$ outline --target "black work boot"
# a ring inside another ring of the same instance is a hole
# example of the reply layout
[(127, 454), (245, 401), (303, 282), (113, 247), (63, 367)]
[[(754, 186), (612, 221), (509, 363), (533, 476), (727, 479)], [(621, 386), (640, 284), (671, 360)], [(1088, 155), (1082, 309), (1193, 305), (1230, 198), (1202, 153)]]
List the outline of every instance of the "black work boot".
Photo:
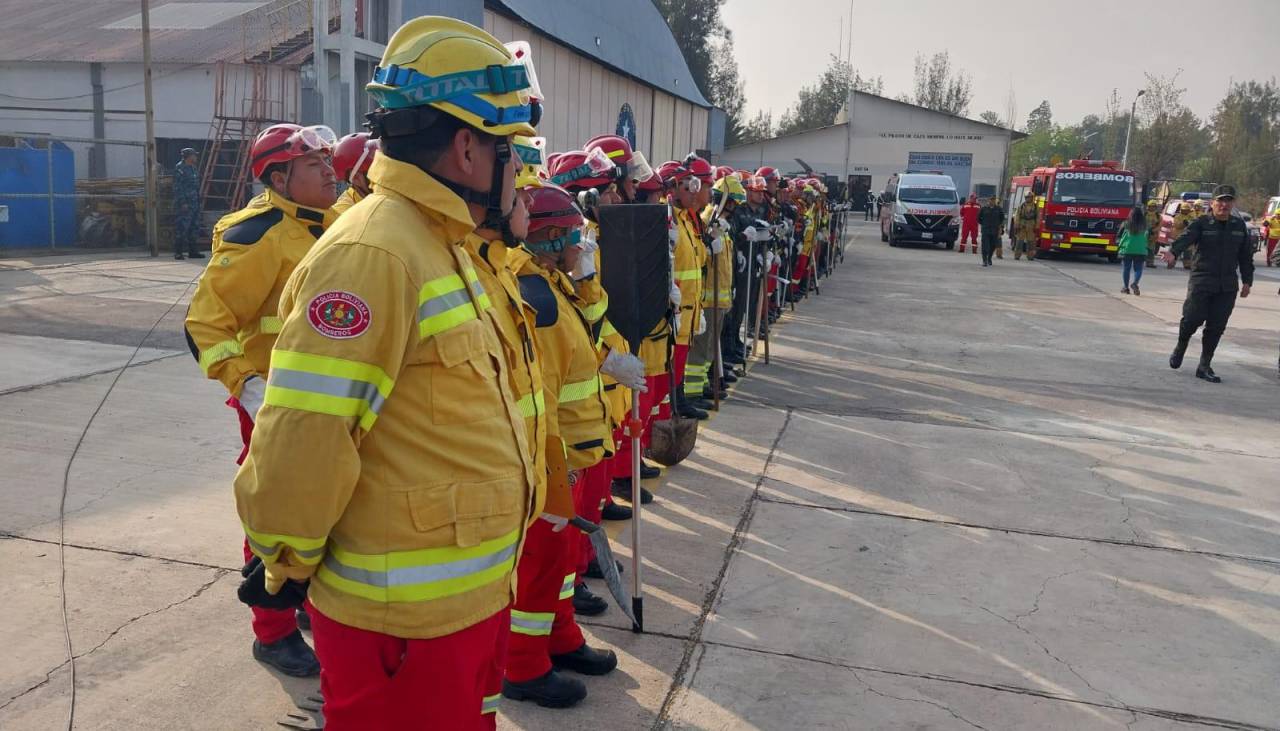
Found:
[(1185, 340), (1179, 339), (1172, 353), (1169, 358), (1169, 364), (1172, 369), (1179, 369), (1182, 364), (1186, 350), (1189, 344), (1189, 340)]
[(648, 464), (642, 461), (641, 463), (640, 474), (642, 479), (653, 479), (658, 477), (662, 474), (660, 468)]
[(541, 707), (554, 708), (566, 708), (574, 706), (585, 698), (587, 694), (586, 686), (579, 680), (561, 675), (553, 669), (538, 678), (521, 682), (503, 681), (502, 696), (515, 701), (533, 700)]
[(615, 521), (622, 521), (631, 519), (633, 510), (629, 507), (610, 502), (605, 504), (601, 514), (602, 520)]
[(253, 654), (254, 658), (286, 675), (294, 677), (313, 677), (320, 673), (320, 664), (313, 651), (304, 640), (299, 631), (295, 631), (279, 641), (269, 644), (263, 644), (255, 639), (253, 646)]
[(730, 385), (735, 383), (739, 380), (737, 376), (727, 370), (720, 378), (722, 385)]
[(698, 408), (683, 395), (682, 385), (677, 385), (681, 390), (677, 394), (673, 394), (676, 404), (676, 411), (681, 417), (699, 420), (705, 420), (709, 418), (709, 413), (702, 409)]
[[(631, 478), (615, 478), (611, 484), (611, 491), (614, 497), (621, 498), (633, 502), (633, 492)], [(641, 502), (646, 505), (652, 503), (654, 498), (651, 492), (641, 486)]]
[(617, 658), (615, 653), (610, 650), (598, 650), (590, 647), (585, 643), (573, 652), (550, 656), (553, 667), (559, 670), (567, 670), (585, 675), (598, 676), (607, 674), (617, 667)]
[(577, 583), (574, 588), (574, 594), (572, 600), (575, 614), (585, 616), (597, 616), (604, 613), (609, 608), (606, 600), (592, 593), (587, 587), (585, 583)]
[(1211, 383), (1217, 384), (1222, 382), (1222, 379), (1215, 374), (1210, 365), (1206, 364), (1202, 362), (1202, 363), (1198, 365), (1196, 372), (1196, 377)]
[(300, 630), (311, 631), (311, 618), (304, 608), (299, 607), (296, 612), (295, 618), (297, 626)]
[(203, 259), (206, 257), (197, 250), (193, 250), (188, 252), (187, 257), (191, 259)]
[[(591, 559), (588, 563), (583, 576), (587, 578), (599, 579), (603, 579), (604, 576), (596, 559)], [(614, 561), (619, 574), (624, 573), (624, 565), (619, 561)]]

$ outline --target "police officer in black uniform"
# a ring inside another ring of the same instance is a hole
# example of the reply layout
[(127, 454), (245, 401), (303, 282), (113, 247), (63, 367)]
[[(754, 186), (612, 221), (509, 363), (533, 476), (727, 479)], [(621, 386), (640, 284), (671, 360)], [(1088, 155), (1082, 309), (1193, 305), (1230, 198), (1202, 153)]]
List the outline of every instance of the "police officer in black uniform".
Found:
[(1236, 190), (1231, 185), (1219, 185), (1213, 191), (1212, 214), (1195, 219), (1175, 241), (1162, 257), (1169, 266), (1189, 248), (1194, 247), (1187, 296), (1184, 303), (1177, 344), (1169, 360), (1170, 368), (1179, 369), (1192, 335), (1203, 323), (1202, 352), (1195, 376), (1211, 383), (1222, 382), (1211, 367), (1211, 361), (1235, 305), (1237, 295), (1242, 298), (1249, 296), (1254, 272), (1252, 240), (1243, 218), (1232, 214)]

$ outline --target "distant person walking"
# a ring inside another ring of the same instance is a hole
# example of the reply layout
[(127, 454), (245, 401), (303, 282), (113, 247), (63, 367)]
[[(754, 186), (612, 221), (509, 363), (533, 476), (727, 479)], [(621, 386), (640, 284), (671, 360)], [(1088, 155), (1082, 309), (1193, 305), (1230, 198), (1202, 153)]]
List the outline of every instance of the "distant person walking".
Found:
[(979, 213), (982, 207), (978, 202), (976, 194), (971, 193), (966, 201), (961, 207), (961, 235), (959, 249), (959, 253), (965, 252), (967, 242), (971, 242), (974, 255), (979, 253), (978, 220)]
[(200, 209), (199, 192), (199, 174), (196, 168), (197, 154), (193, 148), (184, 148), (181, 152), (181, 158), (174, 169), (173, 195), (175, 216), (174, 233), (174, 258), (181, 261), (184, 257), (184, 250), (191, 259), (201, 259), (205, 258), (198, 250), (196, 240), (199, 230)]
[(1122, 226), (1117, 239), (1119, 253), (1123, 260), (1123, 269), (1122, 273), (1123, 283), (1122, 293), (1140, 296), (1140, 282), (1149, 253), (1149, 246), (1151, 234), (1148, 220), (1142, 208), (1134, 207), (1128, 218)]
[(878, 216), (876, 212), (876, 195), (868, 190), (865, 197), (865, 202), (864, 221), (871, 221), (874, 214)]
[(1013, 252), (1015, 261), (1019, 259), (1024, 255), (1028, 261), (1034, 260), (1037, 249), (1037, 225), (1039, 212), (1038, 197), (1033, 193), (1028, 196), (1016, 210), (1014, 224), (1015, 232)]
[(982, 266), (992, 266), (992, 253), (999, 251), (1001, 246), (1001, 239), (1005, 230), (1005, 217), (998, 196), (991, 196), (987, 205), (982, 207), (978, 215), (978, 223), (981, 229), (982, 249)]
[(1162, 256), (1170, 267), (1189, 250), (1194, 252), (1191, 261), (1187, 296), (1184, 302), (1177, 343), (1169, 359), (1170, 368), (1179, 369), (1192, 336), (1203, 324), (1202, 352), (1195, 376), (1211, 383), (1222, 383), (1211, 367), (1211, 361), (1228, 322), (1238, 296), (1242, 298), (1249, 296), (1254, 274), (1253, 254), (1249, 231), (1242, 217), (1232, 215), (1236, 191), (1231, 185), (1219, 185), (1213, 190), (1212, 214), (1194, 219)]

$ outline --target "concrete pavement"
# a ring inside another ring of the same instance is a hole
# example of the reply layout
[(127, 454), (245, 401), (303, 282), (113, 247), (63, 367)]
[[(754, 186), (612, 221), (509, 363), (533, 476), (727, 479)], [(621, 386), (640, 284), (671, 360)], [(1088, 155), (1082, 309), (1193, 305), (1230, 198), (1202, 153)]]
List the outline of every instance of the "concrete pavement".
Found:
[[(1001, 261), (983, 270), (974, 256), (925, 247), (888, 248), (869, 225), (853, 223), (846, 263), (774, 333), (770, 364), (759, 363), (700, 436), (696, 454), (652, 484), (659, 499), (645, 515), (647, 635), (634, 635), (617, 610), (585, 623), (592, 641), (618, 650), (621, 668), (611, 677), (587, 680), (591, 695), (581, 707), (564, 713), (504, 702), (501, 728), (1016, 729), (1280, 729), (1280, 546), (1280, 498), (1274, 491), (1280, 460), (1277, 277), (1262, 269), (1254, 296), (1240, 302), (1214, 366), (1227, 383), (1215, 387), (1165, 365), (1187, 277), (1179, 270), (1148, 273), (1141, 298), (1119, 295), (1119, 267), (1092, 260)], [(70, 472), (66, 505), (66, 595), (76, 673), (76, 728), (271, 728), (317, 685), (270, 674), (249, 657), (247, 612), (235, 602), (240, 535), (228, 486), (238, 450), (233, 416), (186, 355), (179, 324), (198, 264), (133, 257), (0, 262), (0, 352), (11, 365), (0, 384), (0, 529), (7, 621), (0, 630), (0, 729), (46, 729), (65, 725), (70, 695), (59, 598), (58, 509), (67, 457), (119, 368), (158, 319), (160, 323), (107, 399)], [(629, 559), (629, 532), (611, 525), (620, 556)]]

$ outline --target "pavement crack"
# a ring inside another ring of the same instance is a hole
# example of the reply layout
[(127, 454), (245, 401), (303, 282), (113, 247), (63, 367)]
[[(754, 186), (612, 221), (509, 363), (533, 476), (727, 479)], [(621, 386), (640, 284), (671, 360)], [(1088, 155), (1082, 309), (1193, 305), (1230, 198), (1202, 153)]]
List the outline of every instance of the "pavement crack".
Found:
[[(1132, 525), (1133, 512), (1132, 507), (1122, 494), (1113, 491), (1113, 487), (1120, 487), (1116, 481), (1100, 471), (1106, 460), (1099, 459), (1087, 468), (1090, 473), (1097, 476), (1102, 482), (1103, 488), (1107, 495), (1121, 504), (1125, 511), (1125, 517), (1121, 522), (1132, 533), (1134, 542), (1140, 542), (1142, 537), (1136, 527)], [(1114, 459), (1118, 460), (1131, 450), (1125, 447)]]
[[(127, 627), (141, 620), (179, 606), (200, 596), (231, 571), (224, 569), (216, 569), (214, 577), (210, 580), (202, 584), (187, 596), (161, 607), (141, 613), (126, 620), (114, 628), (99, 642), (88, 650), (75, 654), (73, 659), (77, 660), (91, 655), (103, 647)], [(54, 674), (68, 665), (70, 661), (65, 660), (46, 672), (43, 679), (8, 699), (0, 705), (0, 711), (44, 686), (50, 682)]]
[(947, 706), (939, 703), (922, 698), (907, 698), (890, 694), (879, 690), (863, 679), (857, 671), (850, 668), (849, 671), (859, 683), (863, 685), (868, 691), (880, 697), (906, 702), (920, 703), (932, 706), (945, 711), (956, 719), (972, 727), (986, 731), (986, 727), (980, 725), (966, 718)]
[[(1134, 540), (1084, 536), (1060, 533), (1050, 531), (973, 523), (965, 521), (926, 517), (848, 506), (822, 505), (800, 501), (761, 496), (758, 501), (791, 507), (856, 514), (954, 527), (977, 529), (1003, 533), (1065, 540), (1130, 548), (1162, 551), (1261, 564), (1271, 567), (1280, 566), (1280, 559), (1162, 545)], [(800, 486), (775, 478), (768, 478), (774, 482), (791, 487), (805, 489)]]
[(694, 663), (694, 653), (703, 642), (702, 636), (706, 623), (720, 596), (728, 570), (733, 558), (744, 541), (758, 502), (760, 498), (760, 492), (784, 436), (791, 422), (793, 411), (788, 408), (781, 426), (771, 445), (751, 493), (746, 501), (725, 551), (721, 565), (703, 601), (701, 610), (685, 641), (685, 647), (680, 661), (672, 675), (670, 686), (651, 727), (652, 731), (659, 731), (667, 721), (675, 703), (678, 699), (687, 677), (691, 680), (700, 668), (701, 657)]
[[(241, 567), (231, 567), (163, 556), (157, 556), (140, 552), (96, 546), (66, 542), (65, 547), (79, 550), (92, 551), (136, 558), (141, 558), (168, 563), (222, 571), (239, 571)], [(16, 540), (55, 546), (59, 545), (59, 541), (32, 537), (4, 531), (0, 531), (0, 540)]]

